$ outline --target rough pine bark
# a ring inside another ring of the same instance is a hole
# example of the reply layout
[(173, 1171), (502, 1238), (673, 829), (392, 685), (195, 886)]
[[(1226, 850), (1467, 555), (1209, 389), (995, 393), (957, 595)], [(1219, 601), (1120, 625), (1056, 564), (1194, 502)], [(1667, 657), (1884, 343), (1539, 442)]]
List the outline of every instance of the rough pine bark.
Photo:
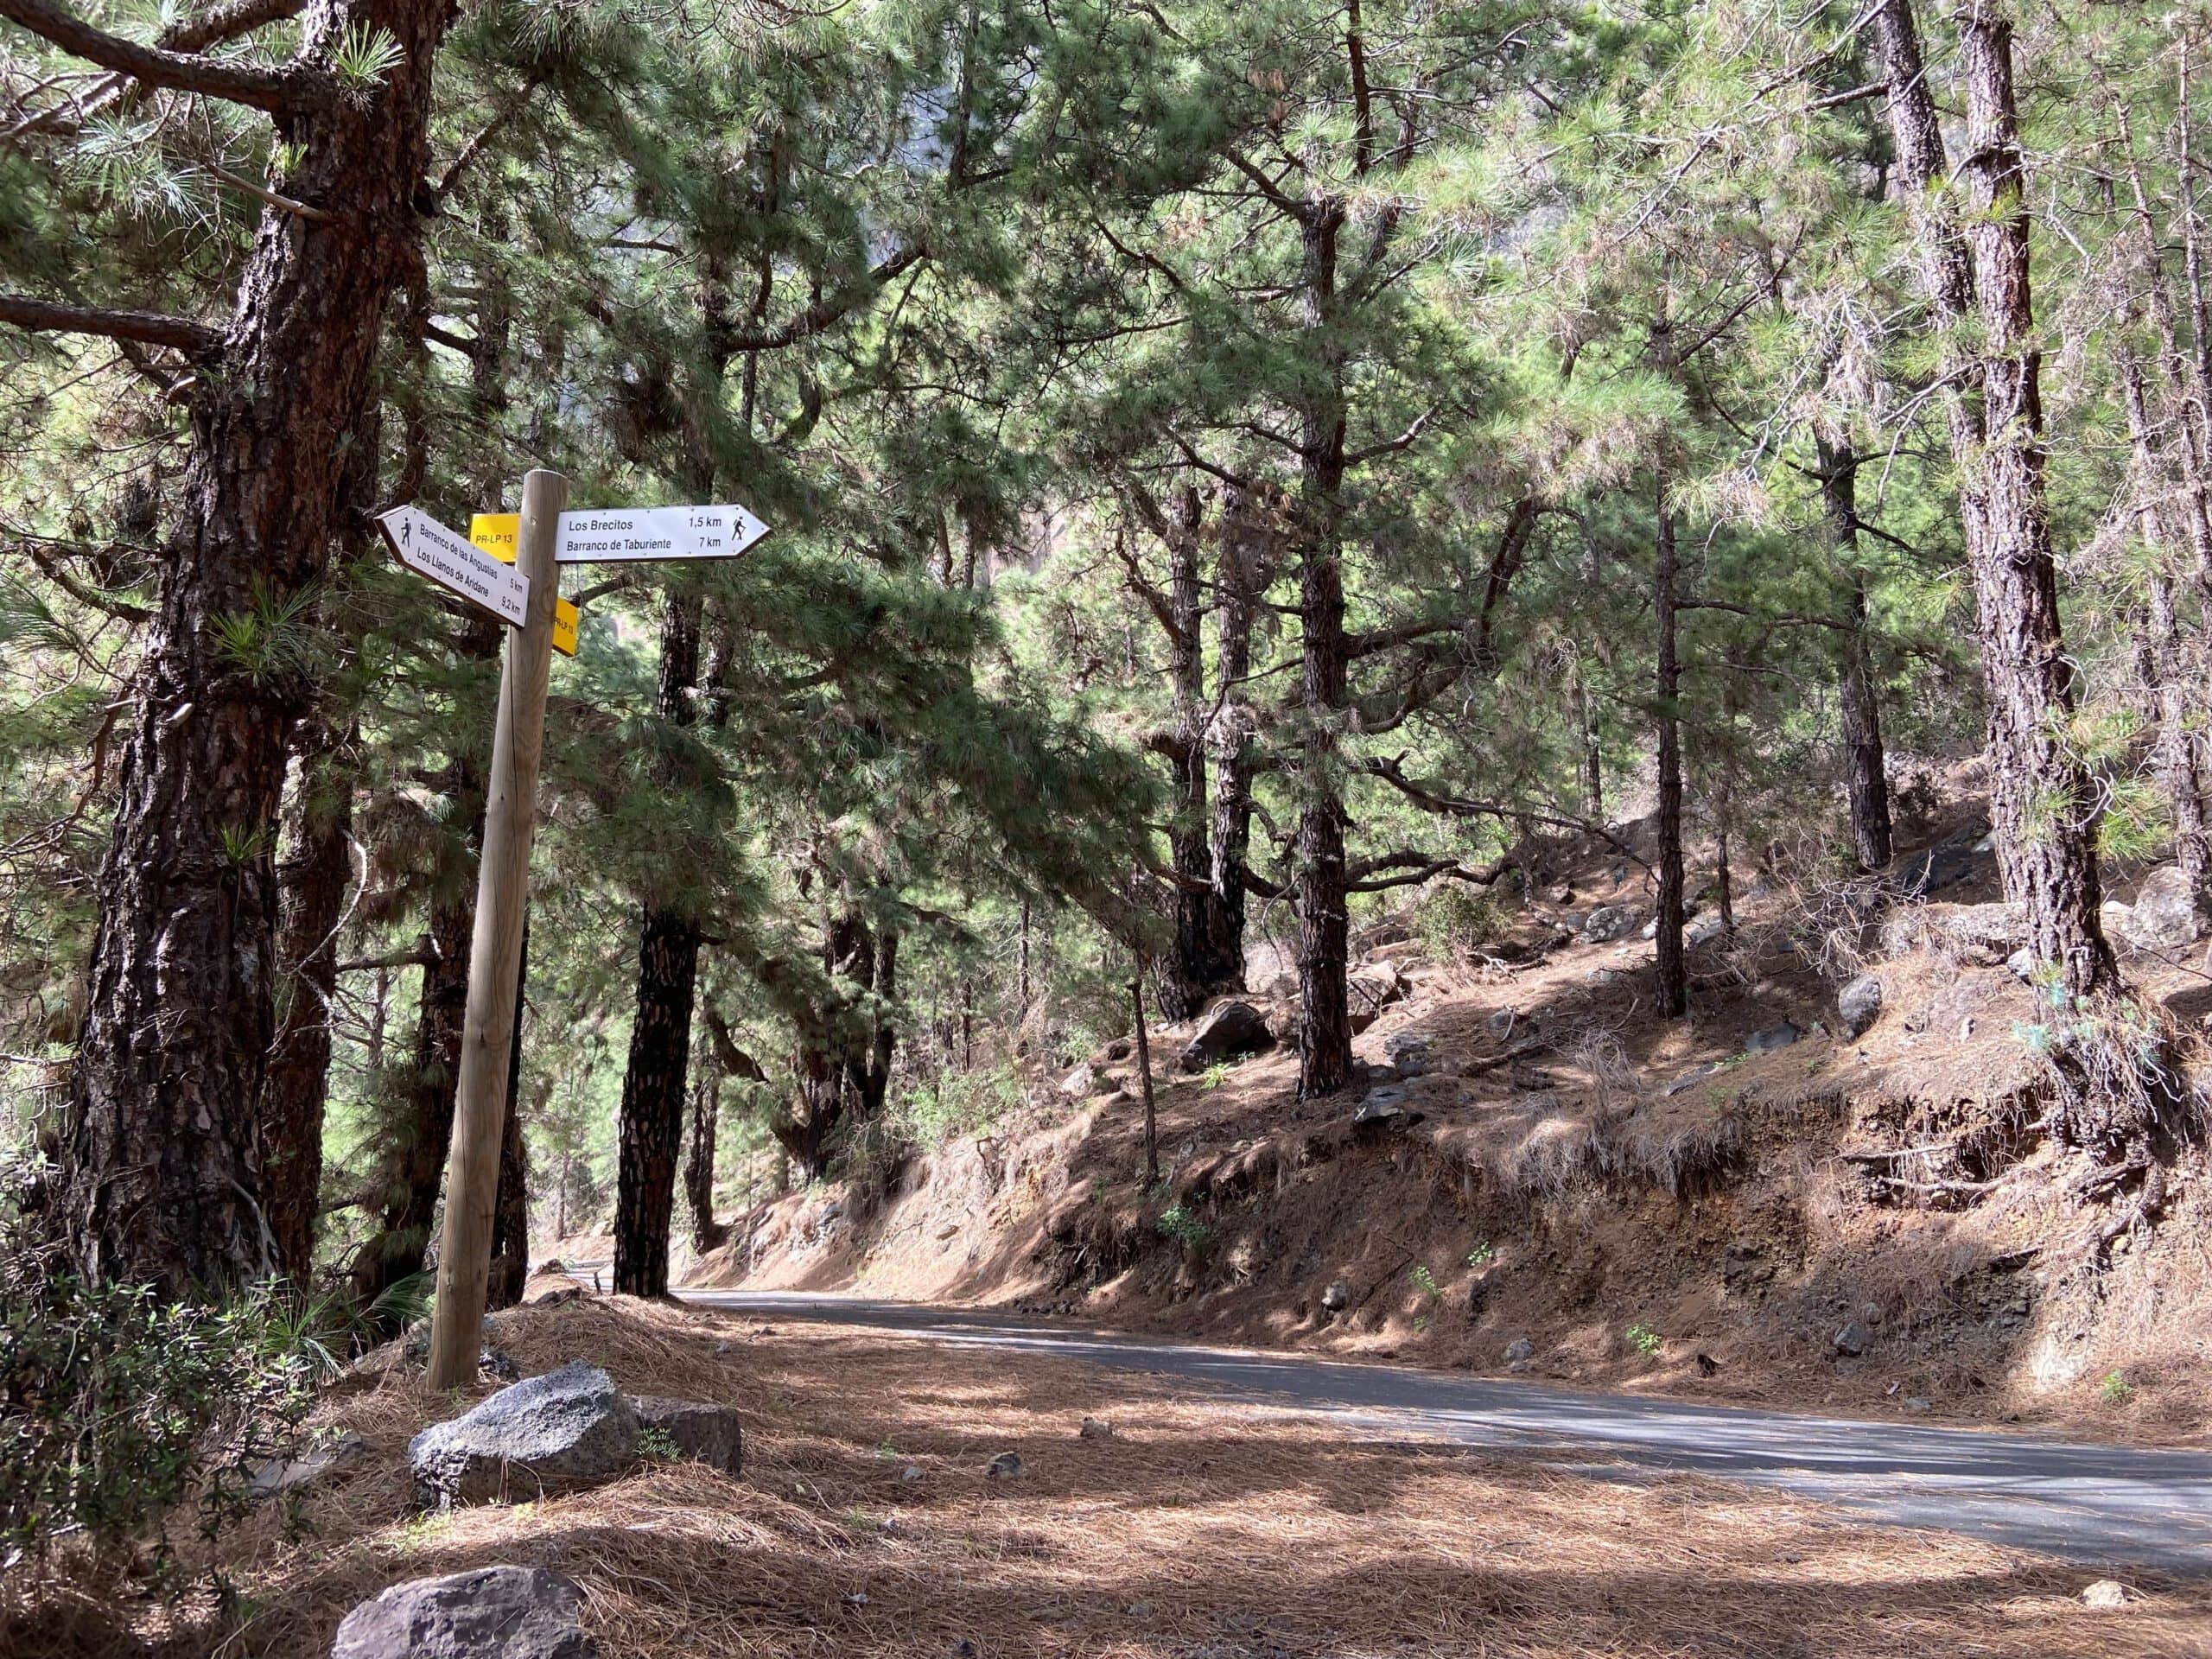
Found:
[[(670, 1235), (677, 1163), (685, 1119), (685, 1093), (699, 947), (698, 928), (690, 911), (668, 899), (655, 899), (644, 906), (636, 1010), (620, 1110), (614, 1280), (618, 1294), (658, 1297), (667, 1292)], [(700, 656), (700, 602), (696, 597), (671, 595), (664, 603), (658, 710), (661, 719), (680, 727), (692, 724)]]
[(692, 1084), (690, 1142), (684, 1171), (684, 1191), (690, 1212), (694, 1249), (702, 1256), (727, 1243), (729, 1229), (715, 1217), (714, 1202), (721, 1078), (715, 1069), (702, 1065), (702, 1073)]
[(1348, 696), (1349, 659), (1342, 564), (1341, 489), (1345, 467), (1345, 432), (1340, 345), (1333, 339), (1338, 236), (1344, 220), (1342, 204), (1325, 200), (1307, 205), (1302, 220), (1300, 289), (1316, 384), (1300, 406), (1300, 494), (1298, 526), (1301, 632), (1300, 808), (1294, 840), (1293, 887), (1299, 920), (1300, 1099), (1332, 1095), (1350, 1084), (1353, 1069), (1347, 980), (1348, 930), (1347, 816), (1341, 794), (1339, 733)]
[(1981, 446), (1956, 459), (1979, 479), (1986, 531), (1973, 566), (1989, 713), (1993, 806), (2007, 895), (2025, 906), (2030, 948), (2037, 961), (2056, 965), (2065, 989), (2083, 998), (2117, 989), (2118, 969), (2100, 925), (2101, 894), (2095, 849), (2101, 795), (2069, 729), (2076, 702), (2075, 671), (2063, 640), (2044, 477), (2045, 450), (2039, 381), (2041, 355), (2031, 303), (2029, 225), (2012, 74), (2011, 23), (1993, 11), (1970, 9), (1959, 17), (1967, 105), (1967, 154), (1961, 164), (1972, 210), (1968, 229), (1982, 331)]
[(1212, 954), (1235, 974), (1228, 989), (1243, 988), (1246, 887), (1255, 760), (1252, 740), (1254, 716), (1240, 685), (1251, 669), (1253, 634), (1261, 598), (1270, 576), (1269, 533), (1258, 520), (1262, 506), (1236, 492), (1225, 505), (1216, 575), (1221, 595), (1217, 645), (1217, 712), (1207, 732), (1215, 779), (1210, 851), (1209, 924), (1214, 932)]
[(521, 1089), (530, 944), (529, 926), (525, 921), (517, 976), (518, 981), (503, 1116), (501, 1146), (486, 1285), (486, 1307), (496, 1309), (518, 1305), (529, 1274), (528, 1163), (521, 1114)]
[(277, 1029), (262, 1083), (261, 1120), (266, 1152), (264, 1205), (280, 1271), (296, 1285), (307, 1282), (312, 1270), (315, 1224), (318, 1206), (340, 929), (348, 891), (353, 792), (341, 734), (312, 714), (296, 723), (292, 739), (293, 766), (277, 873), (280, 892)]
[(1857, 459), (1850, 446), (1817, 434), (1815, 442), (1824, 516), (1831, 543), (1847, 585), (1846, 626), (1837, 635), (1837, 669), (1840, 735), (1845, 754), (1849, 823), (1856, 862), (1864, 873), (1886, 868), (1893, 855), (1893, 829), (1886, 778), (1886, 761), (1869, 645), (1866, 592), (1855, 563), (1858, 539), (1855, 483)]
[(1992, 810), (2006, 896), (2024, 907), (2030, 950), (2074, 997), (2093, 998), (2118, 989), (2118, 970), (2100, 925), (2101, 888), (2094, 852), (2099, 797), (2068, 730), (2075, 702), (2075, 669), (2064, 649), (2044, 482), (2044, 423), (2039, 392), (2040, 352), (2032, 314), (2027, 216), (2012, 72), (2011, 24), (1991, 10), (1960, 15), (1967, 106), (1966, 214), (1954, 202), (1942, 130), (1910, 0), (1883, 0), (1872, 23), (1889, 92), (1888, 114), (1926, 289), (1942, 341), (1947, 416), (1975, 595), (1987, 712)]
[(1225, 956), (1224, 930), (1215, 914), (1207, 738), (1211, 708), (1206, 693), (1203, 631), (1206, 610), (1199, 573), (1200, 501), (1196, 488), (1185, 485), (1164, 523), (1170, 570), (1165, 618), (1175, 720), (1171, 755), (1173, 779), (1168, 836), (1170, 862), (1176, 881), (1173, 897), (1173, 948), (1160, 987), (1163, 1009), (1172, 1020), (1195, 1015), (1210, 998), (1242, 984), (1241, 961)]
[(1659, 1013), (1669, 1018), (1687, 1014), (1687, 971), (1684, 946), (1685, 876), (1682, 848), (1683, 787), (1680, 741), (1680, 670), (1677, 654), (1677, 549), (1672, 511), (1667, 499), (1668, 478), (1662, 468), (1655, 480), (1657, 530), (1653, 596), (1657, 642), (1656, 683), (1657, 824), (1656, 969)]
[(433, 58), (453, 12), (448, 0), (313, 0), (302, 18), (302, 59), (322, 66), (348, 28), (388, 30), (402, 54), (372, 92), (333, 98), (282, 118), (289, 163), (268, 182), (275, 192), (321, 210), (314, 218), (272, 207), (264, 212), (215, 359), (192, 384), (188, 460), (157, 606), (134, 682), (108, 846), (97, 881), (86, 1020), (79, 1036), (47, 1213), (79, 1270), (94, 1278), (151, 1282), (171, 1293), (256, 1281), (279, 1265), (268, 1214), (259, 1103), (274, 1028), (278, 889), (274, 855), (288, 731), (305, 693), (235, 650), (234, 619), (273, 613), (325, 571), (336, 536), (349, 454), (368, 435), (376, 354), (388, 299), (419, 260), (416, 194), (425, 168)]

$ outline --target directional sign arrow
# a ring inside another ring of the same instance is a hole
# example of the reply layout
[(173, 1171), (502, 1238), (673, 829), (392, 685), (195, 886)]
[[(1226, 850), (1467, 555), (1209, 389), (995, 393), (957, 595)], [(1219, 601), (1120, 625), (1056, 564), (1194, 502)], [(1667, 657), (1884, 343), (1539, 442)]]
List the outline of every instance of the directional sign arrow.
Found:
[(529, 584), (525, 575), (473, 547), (468, 541), (416, 507), (397, 508), (379, 517), (378, 526), (402, 563), (519, 627), (526, 618)]
[(768, 534), (768, 527), (741, 505), (565, 511), (559, 518), (556, 561), (564, 563), (734, 558)]

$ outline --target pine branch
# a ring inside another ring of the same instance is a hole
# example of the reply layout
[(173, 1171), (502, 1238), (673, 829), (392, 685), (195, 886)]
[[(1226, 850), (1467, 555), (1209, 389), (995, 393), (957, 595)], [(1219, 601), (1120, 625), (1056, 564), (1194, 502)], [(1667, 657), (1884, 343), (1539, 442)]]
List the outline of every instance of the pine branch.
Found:
[[(153, 43), (158, 48), (181, 53), (195, 53), (238, 38), (273, 22), (296, 16), (304, 9), (304, 0), (233, 0), (195, 16), (174, 22), (157, 34)], [(26, 118), (8, 131), (7, 137), (72, 131), (112, 104), (130, 81), (130, 76), (112, 73), (99, 77), (85, 94), (70, 99), (67, 103)]]
[[(65, 305), (20, 295), (0, 293), (0, 322), (33, 332), (78, 333), (174, 348), (194, 356), (207, 353), (220, 344), (221, 336), (215, 329), (192, 320), (151, 312), (108, 309)], [(0, 8), (18, 3), (20, 0), (0, 0)]]
[[(869, 270), (867, 289), (849, 290), (842, 296), (821, 298), (793, 317), (771, 328), (732, 328), (724, 338), (730, 353), (772, 351), (820, 334), (843, 319), (881, 285), (895, 278), (927, 255), (925, 248), (917, 244), (881, 262)], [(0, 4), (15, 3), (16, 0), (0, 0)]]
[(96, 28), (48, 0), (0, 0), (0, 16), (70, 54), (148, 86), (214, 96), (277, 114), (296, 113), (328, 102), (332, 88), (321, 78), (294, 68), (274, 70), (137, 43)]

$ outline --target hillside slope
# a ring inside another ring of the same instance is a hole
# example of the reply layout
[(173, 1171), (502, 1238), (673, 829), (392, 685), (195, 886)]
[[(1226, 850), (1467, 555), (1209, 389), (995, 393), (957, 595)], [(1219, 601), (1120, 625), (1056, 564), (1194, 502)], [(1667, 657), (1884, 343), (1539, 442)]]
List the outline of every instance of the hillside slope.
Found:
[[(1147, 1192), (1135, 1075), (1118, 1044), (1094, 1056), (1038, 1105), (982, 1137), (961, 1140), (756, 1210), (690, 1276), (695, 1285), (861, 1290), (874, 1296), (1013, 1305), (1165, 1333), (1708, 1396), (1983, 1420), (2056, 1422), (2113, 1437), (2193, 1440), (2206, 1429), (2208, 1211), (2199, 1152), (2184, 1153), (2153, 1215), (2071, 1197), (2071, 1171), (2038, 1133), (2042, 1066), (2031, 1049), (2041, 993), (2003, 965), (2012, 944), (1982, 824), (1962, 813), (1903, 864), (1909, 896), (1878, 911), (1866, 892), (1749, 894), (1732, 938), (1699, 928), (1693, 1018), (1653, 1020), (1642, 874), (1599, 843), (1562, 849), (1510, 930), (1468, 962), (1438, 963), (1388, 929), (1367, 941), (1358, 982), (1378, 1007), (1357, 1050), (1371, 1069), (1364, 1091), (1300, 1103), (1287, 1046), (1195, 1077), (1173, 1070), (1188, 1027), (1157, 1033), (1162, 1186)], [(2194, 949), (2132, 950), (2130, 977), (2190, 1032), (2212, 1001)], [(1880, 1014), (1856, 1039), (1843, 1037), (1834, 982), (1858, 967), (1880, 982)], [(1287, 984), (1249, 1000), (1287, 1033)]]

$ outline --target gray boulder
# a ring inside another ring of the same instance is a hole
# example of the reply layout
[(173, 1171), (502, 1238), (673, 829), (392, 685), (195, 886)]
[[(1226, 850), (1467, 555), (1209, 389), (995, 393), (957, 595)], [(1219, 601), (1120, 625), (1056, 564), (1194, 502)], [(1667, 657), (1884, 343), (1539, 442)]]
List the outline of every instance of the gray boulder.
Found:
[(1728, 931), (1728, 925), (1718, 912), (1699, 914), (1688, 921), (1684, 931), (1685, 949), (1697, 949), (1720, 938)]
[(1355, 1127), (1385, 1126), (1400, 1128), (1407, 1115), (1405, 1103), (1408, 1097), (1408, 1091), (1402, 1087), (1390, 1086), (1371, 1090), (1357, 1107), (1351, 1121)]
[(1745, 1040), (1745, 1050), (1755, 1054), (1773, 1052), (1794, 1044), (1803, 1033), (1793, 1023), (1784, 1020), (1774, 1026), (1753, 1032)]
[(1524, 1337), (1510, 1343), (1503, 1351), (1503, 1357), (1509, 1363), (1525, 1363), (1532, 1358), (1534, 1351), (1532, 1342)]
[(1865, 1353), (1869, 1339), (1865, 1329), (1856, 1319), (1846, 1323), (1835, 1334), (1832, 1341), (1834, 1351), (1840, 1356), (1856, 1357)]
[(588, 1488), (616, 1478), (633, 1466), (638, 1458), (638, 1420), (629, 1403), (605, 1371), (579, 1360), (505, 1389), (460, 1416), (423, 1430), (410, 1442), (409, 1455), (419, 1506), (442, 1510), (516, 1494), (531, 1500), (545, 1493)]
[(1186, 1073), (1203, 1072), (1214, 1064), (1243, 1058), (1271, 1048), (1275, 1041), (1262, 1016), (1249, 1003), (1233, 1001), (1221, 1004), (1206, 1014), (1179, 1057), (1179, 1069)]
[(1627, 937), (1642, 925), (1643, 912), (1639, 907), (1632, 905), (1609, 905), (1599, 906), (1591, 911), (1582, 925), (1584, 939), (1592, 944), (1613, 943)]
[(655, 1431), (666, 1435), (683, 1457), (707, 1464), (733, 1478), (741, 1473), (742, 1437), (741, 1422), (735, 1410), (714, 1404), (656, 1396), (637, 1396), (630, 1402), (641, 1431)]
[(1878, 1020), (1883, 1003), (1883, 985), (1878, 975), (1862, 974), (1847, 983), (1838, 994), (1837, 1010), (1843, 1036), (1847, 1039), (1857, 1039)]
[(1341, 1311), (1350, 1304), (1352, 1295), (1351, 1287), (1344, 1281), (1336, 1281), (1330, 1283), (1325, 1289), (1321, 1298), (1321, 1306), (1325, 1310), (1333, 1313)]
[(2139, 949), (2171, 949), (2192, 944), (2200, 934), (2199, 922), (2186, 879), (2177, 866), (2168, 866), (2157, 870), (2143, 881), (2133, 906), (2126, 908), (2117, 929), (2124, 939)]
[(1427, 1070), (1431, 1058), (1432, 1044), (1427, 1036), (1409, 1031), (1402, 1031), (1392, 1034), (1383, 1041), (1384, 1054), (1394, 1068), (1402, 1076), (1409, 1077), (1418, 1076)]
[(331, 1659), (594, 1659), (598, 1649), (580, 1625), (583, 1593), (571, 1580), (543, 1568), (498, 1565), (395, 1586), (350, 1611), (338, 1629)]

